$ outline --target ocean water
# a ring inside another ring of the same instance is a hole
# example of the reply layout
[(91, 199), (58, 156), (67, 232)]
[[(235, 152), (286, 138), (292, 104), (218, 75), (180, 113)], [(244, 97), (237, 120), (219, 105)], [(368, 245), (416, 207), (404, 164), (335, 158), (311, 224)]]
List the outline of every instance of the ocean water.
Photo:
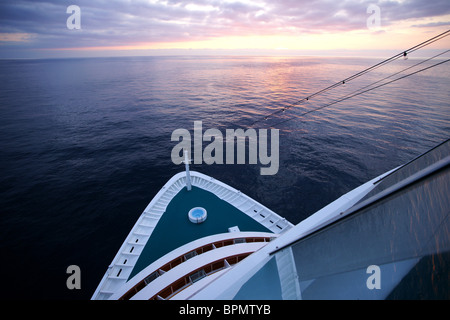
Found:
[[(89, 299), (126, 236), (145, 207), (168, 179), (185, 168), (171, 162), (171, 151), (177, 142), (170, 141), (174, 129), (184, 128), (193, 133), (194, 121), (203, 121), (203, 129), (247, 129), (256, 121), (317, 91), (377, 63), (381, 59), (298, 57), (141, 57), (37, 60), (0, 60), (0, 239), (2, 283), (1, 297), (13, 299)], [(193, 164), (191, 168), (216, 178), (240, 190), (296, 224), (345, 193), (382, 173), (406, 162), (450, 137), (450, 64), (442, 65), (384, 87), (306, 115), (302, 114), (418, 62), (414, 59), (399, 60), (285, 112), (256, 123), (254, 129), (275, 128), (280, 130), (279, 172), (271, 176), (260, 176), (260, 164), (222, 165)], [(81, 270), (81, 290), (69, 290), (66, 285), (68, 265), (78, 265)]]

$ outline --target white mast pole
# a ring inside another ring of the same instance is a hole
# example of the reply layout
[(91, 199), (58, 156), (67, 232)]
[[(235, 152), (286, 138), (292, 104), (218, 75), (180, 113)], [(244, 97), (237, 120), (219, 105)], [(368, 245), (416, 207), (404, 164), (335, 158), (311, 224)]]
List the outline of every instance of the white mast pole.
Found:
[(185, 150), (185, 160), (184, 160), (186, 172), (186, 182), (187, 190), (190, 191), (192, 187), (191, 184), (191, 180), (189, 168), (189, 163), (190, 161), (188, 157), (188, 152), (189, 151)]

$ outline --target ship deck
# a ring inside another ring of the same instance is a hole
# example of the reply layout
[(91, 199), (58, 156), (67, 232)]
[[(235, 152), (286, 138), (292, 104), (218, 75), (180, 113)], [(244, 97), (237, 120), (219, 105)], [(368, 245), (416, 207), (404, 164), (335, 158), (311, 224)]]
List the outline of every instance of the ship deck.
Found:
[[(236, 234), (231, 238), (238, 238), (247, 232), (259, 233), (265, 237), (269, 234), (277, 235), (283, 233), (292, 228), (292, 224), (269, 209), (237, 190), (213, 178), (197, 172), (190, 172), (192, 189), (187, 191), (187, 175), (183, 172), (171, 178), (162, 188), (145, 209), (120, 248), (109, 267), (92, 298), (101, 300), (108, 299), (123, 290), (124, 286), (136, 281), (136, 276), (146, 272), (146, 268), (185, 245), (194, 242), (198, 239), (207, 239), (214, 235), (230, 233)], [(201, 207), (207, 210), (207, 220), (198, 224), (190, 222), (188, 212), (195, 207)]]
[[(227, 202), (221, 199), (214, 194), (210, 192), (194, 186), (189, 192), (185, 187), (174, 197), (167, 207), (165, 213), (161, 218), (152, 234), (151, 238), (147, 243), (142, 252), (129, 278), (131, 278), (147, 266), (162, 256), (179, 247), (194, 240), (216, 234), (224, 233), (228, 232), (228, 228), (236, 226), (242, 231), (248, 231), (271, 232), (271, 231)], [(188, 218), (188, 211), (195, 207), (201, 207), (206, 209), (207, 213), (207, 219), (203, 223), (197, 224), (190, 222)]]

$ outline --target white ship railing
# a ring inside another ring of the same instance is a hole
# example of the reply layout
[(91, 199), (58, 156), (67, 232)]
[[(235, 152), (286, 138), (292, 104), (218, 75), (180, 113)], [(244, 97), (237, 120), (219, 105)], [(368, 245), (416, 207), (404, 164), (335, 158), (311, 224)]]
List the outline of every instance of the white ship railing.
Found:
[[(139, 218), (109, 266), (98, 287), (91, 298), (97, 300), (102, 300), (110, 298), (113, 294), (127, 282), (132, 271), (142, 251), (156, 226), (171, 200), (177, 195), (180, 190), (186, 187), (186, 176), (185, 172), (181, 172), (172, 177), (162, 188), (145, 209)], [(198, 187), (214, 194), (221, 199), (226, 201), (264, 226), (271, 231), (277, 234), (283, 233), (294, 226), (291, 223), (274, 212), (241, 192), (209, 176), (193, 171), (190, 172), (192, 186)]]

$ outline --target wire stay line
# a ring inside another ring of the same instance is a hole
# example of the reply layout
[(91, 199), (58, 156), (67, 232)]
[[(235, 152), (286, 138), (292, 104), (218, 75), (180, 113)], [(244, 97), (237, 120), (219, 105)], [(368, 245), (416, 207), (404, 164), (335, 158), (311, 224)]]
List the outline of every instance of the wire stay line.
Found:
[[(408, 74), (402, 76), (385, 83), (379, 85), (372, 88), (357, 92), (351, 95), (348, 95), (342, 98), (335, 100), (332, 102), (316, 108), (305, 112), (299, 115), (295, 115), (296, 119), (302, 117), (310, 113), (323, 109), (335, 104), (349, 99), (362, 94), (366, 93), (384, 86), (406, 78), (408, 77), (424, 71), (445, 63), (450, 62), (450, 59), (447, 59), (430, 66), (429, 66)], [(295, 118), (289, 118), (276, 123), (270, 127), (272, 128), (281, 124), (285, 123), (294, 119)]]
[[(409, 54), (425, 47), (450, 35), (450, 29), (416, 45), (393, 56), (378, 63), (344, 79), (318, 91), (308, 96), (288, 105), (281, 108), (253, 122), (250, 126), (253, 126), (258, 123), (266, 120), (275, 115), (286, 111), (302, 103), (307, 101), (316, 96), (321, 95), (328, 91), (338, 87), (362, 76), (379, 68), (400, 58), (405, 57)], [(360, 89), (341, 99), (336, 100), (339, 102), (346, 100), (359, 94), (353, 94), (359, 91), (385, 80), (410, 69), (420, 64), (428, 61), (450, 51), (449, 49), (447, 51), (425, 60), (415, 65), (393, 74), (385, 78)], [(307, 112), (306, 114), (322, 109), (327, 106), (337, 103), (338, 102), (332, 102), (332, 103)], [(378, 88), (404, 78), (403, 76), (394, 81), (389, 82), (380, 86), (375, 87), (374, 89)], [(360, 93), (361, 94), (371, 90), (366, 90)], [(406, 75), (409, 76), (417, 73), (417, 72)], [(434, 66), (436, 66), (443, 63), (439, 63)], [(424, 68), (423, 71), (429, 68)], [(283, 124), (286, 120), (282, 122)]]

